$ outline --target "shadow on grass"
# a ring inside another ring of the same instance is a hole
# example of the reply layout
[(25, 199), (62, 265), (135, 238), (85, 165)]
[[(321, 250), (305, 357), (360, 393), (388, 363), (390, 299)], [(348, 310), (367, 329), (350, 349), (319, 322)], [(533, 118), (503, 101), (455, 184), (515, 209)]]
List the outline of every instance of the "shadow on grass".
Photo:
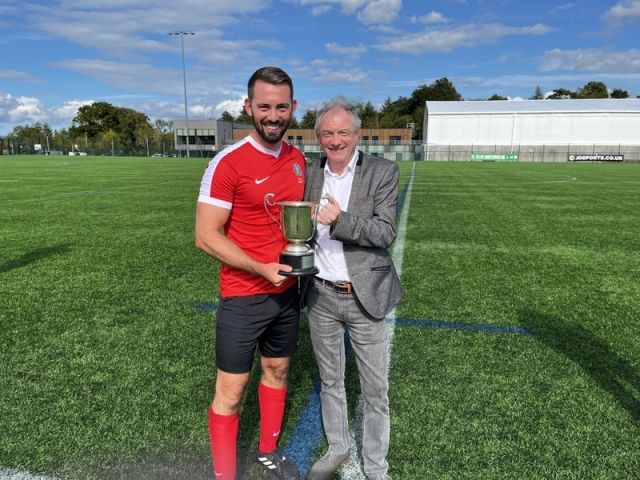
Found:
[(549, 315), (533, 310), (522, 310), (519, 315), (521, 324), (538, 330), (536, 336), (542, 343), (576, 363), (604, 390), (608, 392), (631, 416), (636, 421), (640, 421), (640, 375), (628, 361), (618, 355), (608, 344), (591, 332), (580, 326), (568, 322), (559, 317)]
[(62, 244), (54, 246), (39, 248), (26, 253), (19, 257), (8, 261), (0, 265), (0, 274), (24, 267), (32, 263), (54, 255), (63, 255), (67, 253), (71, 250), (71, 244)]

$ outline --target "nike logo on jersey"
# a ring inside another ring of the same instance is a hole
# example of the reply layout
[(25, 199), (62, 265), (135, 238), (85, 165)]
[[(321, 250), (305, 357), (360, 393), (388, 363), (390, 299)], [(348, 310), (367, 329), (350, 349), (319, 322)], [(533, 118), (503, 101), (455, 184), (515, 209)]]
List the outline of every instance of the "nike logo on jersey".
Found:
[(259, 185), (260, 184), (266, 181), (269, 177), (268, 175), (267, 177), (260, 179), (255, 179), (255, 184)]
[(278, 431), (272, 434), (274, 436), (272, 437), (277, 437), (279, 435), (280, 431)]

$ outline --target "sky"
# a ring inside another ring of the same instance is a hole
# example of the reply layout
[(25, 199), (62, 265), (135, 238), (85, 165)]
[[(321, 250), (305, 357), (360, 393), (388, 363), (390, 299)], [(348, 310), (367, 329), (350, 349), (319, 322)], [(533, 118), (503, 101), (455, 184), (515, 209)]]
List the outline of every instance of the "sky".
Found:
[(590, 81), (603, 81), (610, 89), (623, 88), (633, 97), (640, 95), (640, 0), (603, 1), (439, 0), (171, 0), (52, 0), (46, 1), (0, 0), (0, 135), (8, 135), (15, 126), (46, 122), (54, 129), (68, 128), (79, 107), (99, 100), (145, 113), (151, 121), (185, 118), (181, 37), (168, 33), (182, 31), (196, 33), (183, 37), (189, 119), (218, 118), (225, 110), (237, 116), (246, 93), (246, 81), (260, 66), (277, 65), (289, 73), (294, 82), (294, 95), (298, 103), (297, 118), (338, 94), (379, 107), (388, 98), (408, 97), (418, 87), (447, 76), (465, 100), (485, 99), (496, 93), (514, 100), (530, 98), (537, 85), (546, 93), (556, 88), (575, 89)]

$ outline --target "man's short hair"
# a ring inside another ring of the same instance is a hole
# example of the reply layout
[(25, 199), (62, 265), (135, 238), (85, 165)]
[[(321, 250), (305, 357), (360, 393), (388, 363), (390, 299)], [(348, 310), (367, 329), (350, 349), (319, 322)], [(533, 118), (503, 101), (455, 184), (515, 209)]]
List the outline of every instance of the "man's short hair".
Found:
[(247, 87), (249, 100), (252, 100), (254, 95), (254, 84), (259, 80), (272, 85), (281, 85), (285, 84), (289, 86), (291, 94), (291, 99), (293, 99), (293, 82), (287, 73), (278, 67), (270, 66), (259, 68), (250, 78)]
[(358, 113), (357, 106), (344, 97), (342, 96), (338, 96), (326, 102), (316, 113), (315, 131), (318, 136), (320, 133), (320, 122), (324, 114), (335, 108), (342, 108), (351, 116), (352, 120), (354, 133), (359, 132), (361, 127), (361, 120)]

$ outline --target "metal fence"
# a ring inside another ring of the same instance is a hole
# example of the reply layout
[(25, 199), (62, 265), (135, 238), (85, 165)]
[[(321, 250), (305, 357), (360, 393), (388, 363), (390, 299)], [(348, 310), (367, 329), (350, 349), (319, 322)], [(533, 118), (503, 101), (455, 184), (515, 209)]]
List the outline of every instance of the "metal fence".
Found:
[(134, 144), (127, 144), (113, 140), (82, 139), (76, 142), (55, 140), (51, 139), (41, 144), (10, 138), (4, 140), (2, 154), (11, 155), (31, 155), (35, 154), (54, 155), (81, 155), (114, 156), (150, 156), (154, 155), (169, 156), (181, 155), (174, 148), (173, 142), (157, 140), (150, 137)]
[[(420, 141), (394, 141), (387, 143), (383, 143), (376, 141), (362, 142), (358, 143), (357, 148), (366, 154), (373, 155), (389, 159), (395, 161), (412, 161), (421, 159), (423, 146)], [(294, 141), (290, 143), (303, 152), (306, 158), (311, 159), (319, 158), (323, 155), (321, 147), (318, 142), (308, 142)]]

